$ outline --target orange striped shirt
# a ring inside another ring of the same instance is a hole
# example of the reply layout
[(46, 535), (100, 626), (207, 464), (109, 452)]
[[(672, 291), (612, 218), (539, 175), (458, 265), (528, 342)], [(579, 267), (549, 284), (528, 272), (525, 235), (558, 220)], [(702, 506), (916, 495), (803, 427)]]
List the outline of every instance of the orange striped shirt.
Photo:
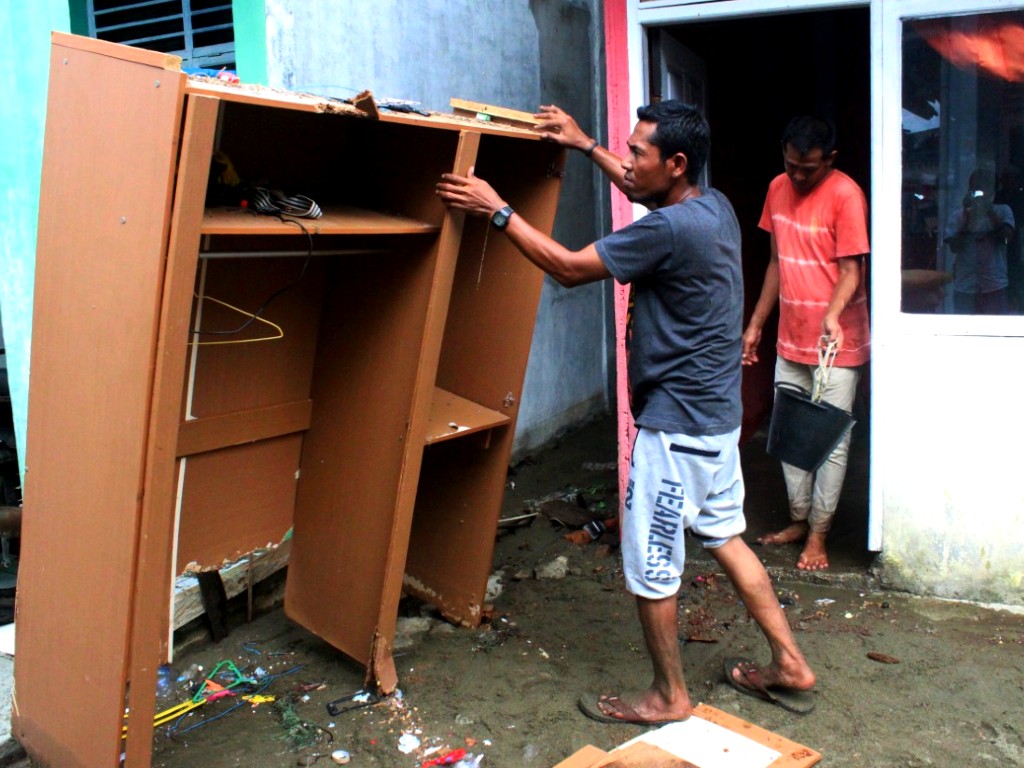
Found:
[[(818, 364), (818, 345), (822, 330), (822, 321), (839, 277), (838, 259), (869, 253), (870, 248), (867, 227), (867, 199), (857, 183), (841, 171), (833, 169), (808, 195), (798, 195), (786, 174), (780, 174), (770, 183), (759, 227), (775, 235), (778, 253), (780, 284), (778, 354), (792, 363)], [(836, 366), (851, 367), (866, 363), (870, 357), (870, 334), (865, 284), (866, 272), (862, 269), (860, 284), (839, 319), (845, 341), (835, 360)]]

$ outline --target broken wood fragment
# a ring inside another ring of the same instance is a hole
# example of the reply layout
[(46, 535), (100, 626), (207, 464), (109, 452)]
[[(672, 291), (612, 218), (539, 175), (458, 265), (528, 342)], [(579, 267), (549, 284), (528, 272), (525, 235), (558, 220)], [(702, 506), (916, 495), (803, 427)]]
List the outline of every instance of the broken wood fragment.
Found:
[(365, 90), (353, 97), (351, 102), (354, 106), (367, 114), (371, 118), (376, 119), (380, 119), (380, 113), (378, 109), (371, 90)]

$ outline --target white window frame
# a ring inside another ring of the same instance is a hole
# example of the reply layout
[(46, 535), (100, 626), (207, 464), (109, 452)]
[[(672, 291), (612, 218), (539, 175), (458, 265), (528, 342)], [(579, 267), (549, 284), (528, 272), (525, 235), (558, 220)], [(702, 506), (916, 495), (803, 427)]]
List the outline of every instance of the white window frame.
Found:
[[(902, 242), (902, 74), (903, 59), (902, 40), (904, 22), (909, 19), (1019, 10), (1024, 9), (1024, 4), (993, 0), (874, 0), (872, 7), (872, 38), (880, 41), (881, 62), (873, 62), (873, 127), (874, 139), (872, 174), (875, 183), (872, 202), (873, 228), (872, 251), (898, 253)], [(872, 302), (873, 325), (884, 331), (881, 338), (875, 336), (872, 343), (884, 342), (889, 333), (914, 336), (985, 336), (1008, 337), (1024, 336), (1024, 315), (994, 316), (926, 314), (900, 312), (901, 296), (899, 268), (900, 259), (873, 259)]]

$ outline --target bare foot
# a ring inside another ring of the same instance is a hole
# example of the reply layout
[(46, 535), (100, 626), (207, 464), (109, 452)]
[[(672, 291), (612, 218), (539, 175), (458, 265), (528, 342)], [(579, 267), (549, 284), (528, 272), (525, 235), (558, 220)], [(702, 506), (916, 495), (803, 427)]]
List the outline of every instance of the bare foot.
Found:
[(667, 701), (659, 694), (649, 689), (640, 693), (623, 697), (605, 694), (598, 697), (597, 704), (599, 710), (606, 716), (631, 723), (659, 723), (685, 720), (692, 714), (693, 708), (685, 694), (674, 701)]
[(808, 533), (808, 524), (805, 522), (798, 522), (790, 525), (780, 531), (763, 536), (756, 539), (757, 543), (764, 545), (778, 545), (801, 541), (807, 537)]
[(804, 549), (797, 562), (797, 569), (811, 571), (827, 570), (829, 566), (825, 545), (826, 534), (812, 532), (808, 534)]
[(767, 665), (757, 665), (751, 662), (740, 661), (728, 671), (734, 682), (741, 687), (750, 688), (748, 677), (751, 673), (755, 673), (766, 688), (785, 688), (804, 691), (809, 690), (814, 687), (816, 680), (814, 673), (805, 662), (794, 662), (783, 667), (773, 662)]

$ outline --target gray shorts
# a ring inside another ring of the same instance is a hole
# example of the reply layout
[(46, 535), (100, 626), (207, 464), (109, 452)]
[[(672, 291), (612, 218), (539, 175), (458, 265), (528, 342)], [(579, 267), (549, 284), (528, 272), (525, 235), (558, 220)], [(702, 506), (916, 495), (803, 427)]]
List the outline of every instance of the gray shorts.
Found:
[(739, 429), (723, 435), (701, 436), (661, 432), (640, 427), (633, 446), (622, 528), (622, 557), (627, 589), (632, 594), (651, 599), (662, 599), (678, 593), (685, 562), (684, 532), (688, 529), (708, 549), (716, 548), (747, 529), (743, 512), (744, 488), (738, 448)]

